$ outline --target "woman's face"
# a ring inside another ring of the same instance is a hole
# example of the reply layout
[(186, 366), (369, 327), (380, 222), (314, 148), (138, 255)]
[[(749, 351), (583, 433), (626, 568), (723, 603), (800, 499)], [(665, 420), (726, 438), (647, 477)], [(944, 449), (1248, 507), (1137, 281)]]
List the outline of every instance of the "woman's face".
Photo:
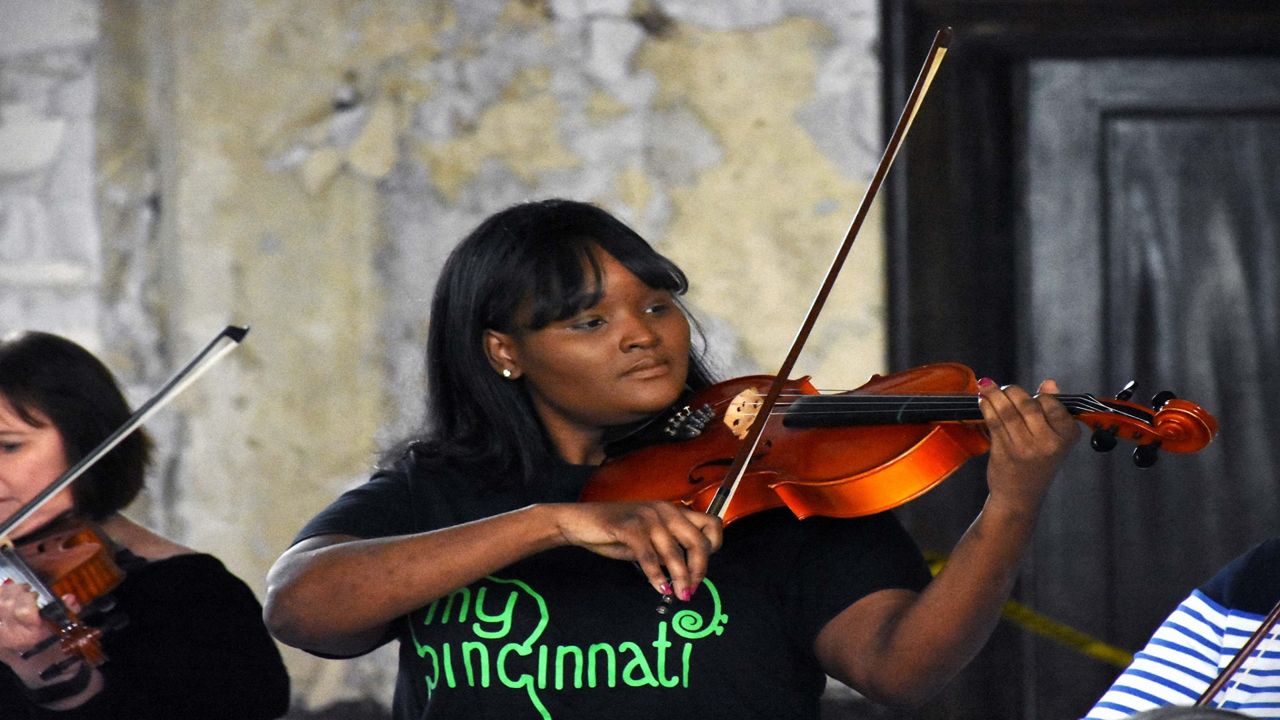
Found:
[(689, 323), (670, 292), (649, 287), (611, 256), (597, 248), (595, 252), (602, 271), (603, 294), (597, 305), (539, 329), (510, 334), (491, 331), (486, 336), (487, 349), (496, 371), (511, 370), (513, 379), (522, 381), (546, 429), (568, 461), (575, 462), (599, 461), (598, 453), (588, 452), (586, 457), (574, 457), (575, 439), (598, 440), (604, 428), (640, 421), (671, 406), (682, 393), (688, 370), (690, 335)]
[[(37, 412), (31, 413), (41, 425), (30, 425), (18, 414), (6, 397), (0, 394), (0, 521), (9, 518), (23, 505), (65, 472), (68, 468), (61, 434), (53, 423)], [(15, 539), (35, 530), (74, 507), (69, 487), (48, 501), (35, 514), (12, 531), (11, 537)]]

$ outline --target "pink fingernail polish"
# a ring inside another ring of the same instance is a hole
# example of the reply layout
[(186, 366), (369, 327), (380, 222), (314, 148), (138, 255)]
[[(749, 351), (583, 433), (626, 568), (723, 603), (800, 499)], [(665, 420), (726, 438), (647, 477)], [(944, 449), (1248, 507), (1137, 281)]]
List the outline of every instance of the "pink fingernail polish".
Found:
[(693, 594), (693, 588), (687, 588), (680, 592), (679, 596), (681, 600), (686, 602), (690, 600)]
[(669, 582), (663, 582), (659, 587), (659, 592), (663, 595), (670, 595), (673, 593), (673, 589)]
[(983, 377), (976, 382), (981, 387), (986, 387), (993, 386), (995, 383), (991, 378), (987, 377)]

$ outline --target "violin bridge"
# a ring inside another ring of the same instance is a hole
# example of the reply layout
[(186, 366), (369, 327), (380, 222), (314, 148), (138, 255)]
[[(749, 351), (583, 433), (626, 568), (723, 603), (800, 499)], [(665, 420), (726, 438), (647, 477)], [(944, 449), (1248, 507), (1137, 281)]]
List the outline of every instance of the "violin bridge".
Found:
[(731, 400), (724, 416), (723, 421), (730, 431), (740, 440), (745, 438), (763, 403), (763, 396), (754, 388), (747, 388)]

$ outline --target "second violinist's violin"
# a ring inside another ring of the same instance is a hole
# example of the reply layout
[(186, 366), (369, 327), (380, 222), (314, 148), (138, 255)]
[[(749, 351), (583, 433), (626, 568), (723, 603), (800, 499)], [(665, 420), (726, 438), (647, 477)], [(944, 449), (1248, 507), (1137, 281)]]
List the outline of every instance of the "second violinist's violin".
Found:
[[(786, 506), (799, 518), (811, 516), (856, 517), (894, 508), (932, 489), (970, 458), (988, 451), (975, 374), (964, 365), (943, 362), (872, 379), (856, 391), (820, 395), (807, 378), (787, 381), (770, 417), (756, 418), (763, 391), (775, 379), (770, 376), (750, 376), (718, 383), (694, 395), (686, 405), (609, 447), (611, 455), (595, 472), (580, 498), (584, 501), (668, 500), (707, 511), (751, 424), (766, 422), (733, 500), (721, 515), (724, 522), (771, 508)], [(1185, 454), (1203, 449), (1217, 433), (1217, 419), (1195, 404), (1161, 392), (1149, 408), (1123, 398), (1099, 399), (1092, 395), (1057, 395), (1069, 412), (1094, 430), (1093, 448), (1110, 451), (1121, 439), (1137, 444), (1133, 460), (1143, 468), (1155, 462), (1158, 450)]]
[[(68, 657), (40, 671), (45, 679), (56, 676), (69, 666), (82, 659), (95, 668), (107, 660), (100, 644), (104, 628), (83, 622), (82, 615), (109, 610), (113, 604), (108, 595), (124, 578), (124, 573), (112, 559), (113, 545), (94, 525), (86, 523), (67, 523), (13, 546), (0, 546), (0, 576), (29, 586), (36, 595), (40, 615), (53, 632), (47, 640), (23, 653), (23, 658), (31, 658), (57, 643)], [(87, 612), (76, 613), (60, 599), (70, 593)], [(107, 625), (114, 628), (123, 618), (107, 616)]]

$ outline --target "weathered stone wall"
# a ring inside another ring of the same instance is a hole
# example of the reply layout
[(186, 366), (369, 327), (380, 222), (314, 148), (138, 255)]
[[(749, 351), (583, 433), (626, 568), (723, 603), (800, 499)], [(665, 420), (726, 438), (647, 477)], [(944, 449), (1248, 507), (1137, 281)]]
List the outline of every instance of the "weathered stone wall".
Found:
[(0, 1), (0, 314), (6, 327), (21, 319), (32, 318), (74, 332), (96, 346), (99, 316), (97, 287), (103, 271), (103, 255), (93, 207), (93, 129), (96, 92), (92, 51), (98, 36), (97, 2), (25, 3)]
[[(518, 200), (559, 195), (598, 202), (627, 220), (683, 266), (694, 281), (688, 304), (702, 317), (726, 374), (773, 369), (781, 362), (880, 155), (876, 3), (805, 0), (218, 0), (214, 1), (0, 0), (0, 330), (32, 326), (68, 333), (102, 353), (138, 400), (226, 322), (252, 325), (248, 342), (154, 424), (165, 453), (147, 495), (131, 513), (181, 541), (218, 555), (261, 594), (264, 572), (306, 519), (366, 473), (377, 449), (416, 422), (427, 299), (440, 263), (456, 240), (483, 217)], [(884, 366), (883, 261), (878, 214), (873, 212), (799, 367), (825, 387), (850, 387)], [(386, 650), (354, 663), (325, 661), (288, 651), (300, 712), (366, 696), (387, 703), (394, 659)]]

